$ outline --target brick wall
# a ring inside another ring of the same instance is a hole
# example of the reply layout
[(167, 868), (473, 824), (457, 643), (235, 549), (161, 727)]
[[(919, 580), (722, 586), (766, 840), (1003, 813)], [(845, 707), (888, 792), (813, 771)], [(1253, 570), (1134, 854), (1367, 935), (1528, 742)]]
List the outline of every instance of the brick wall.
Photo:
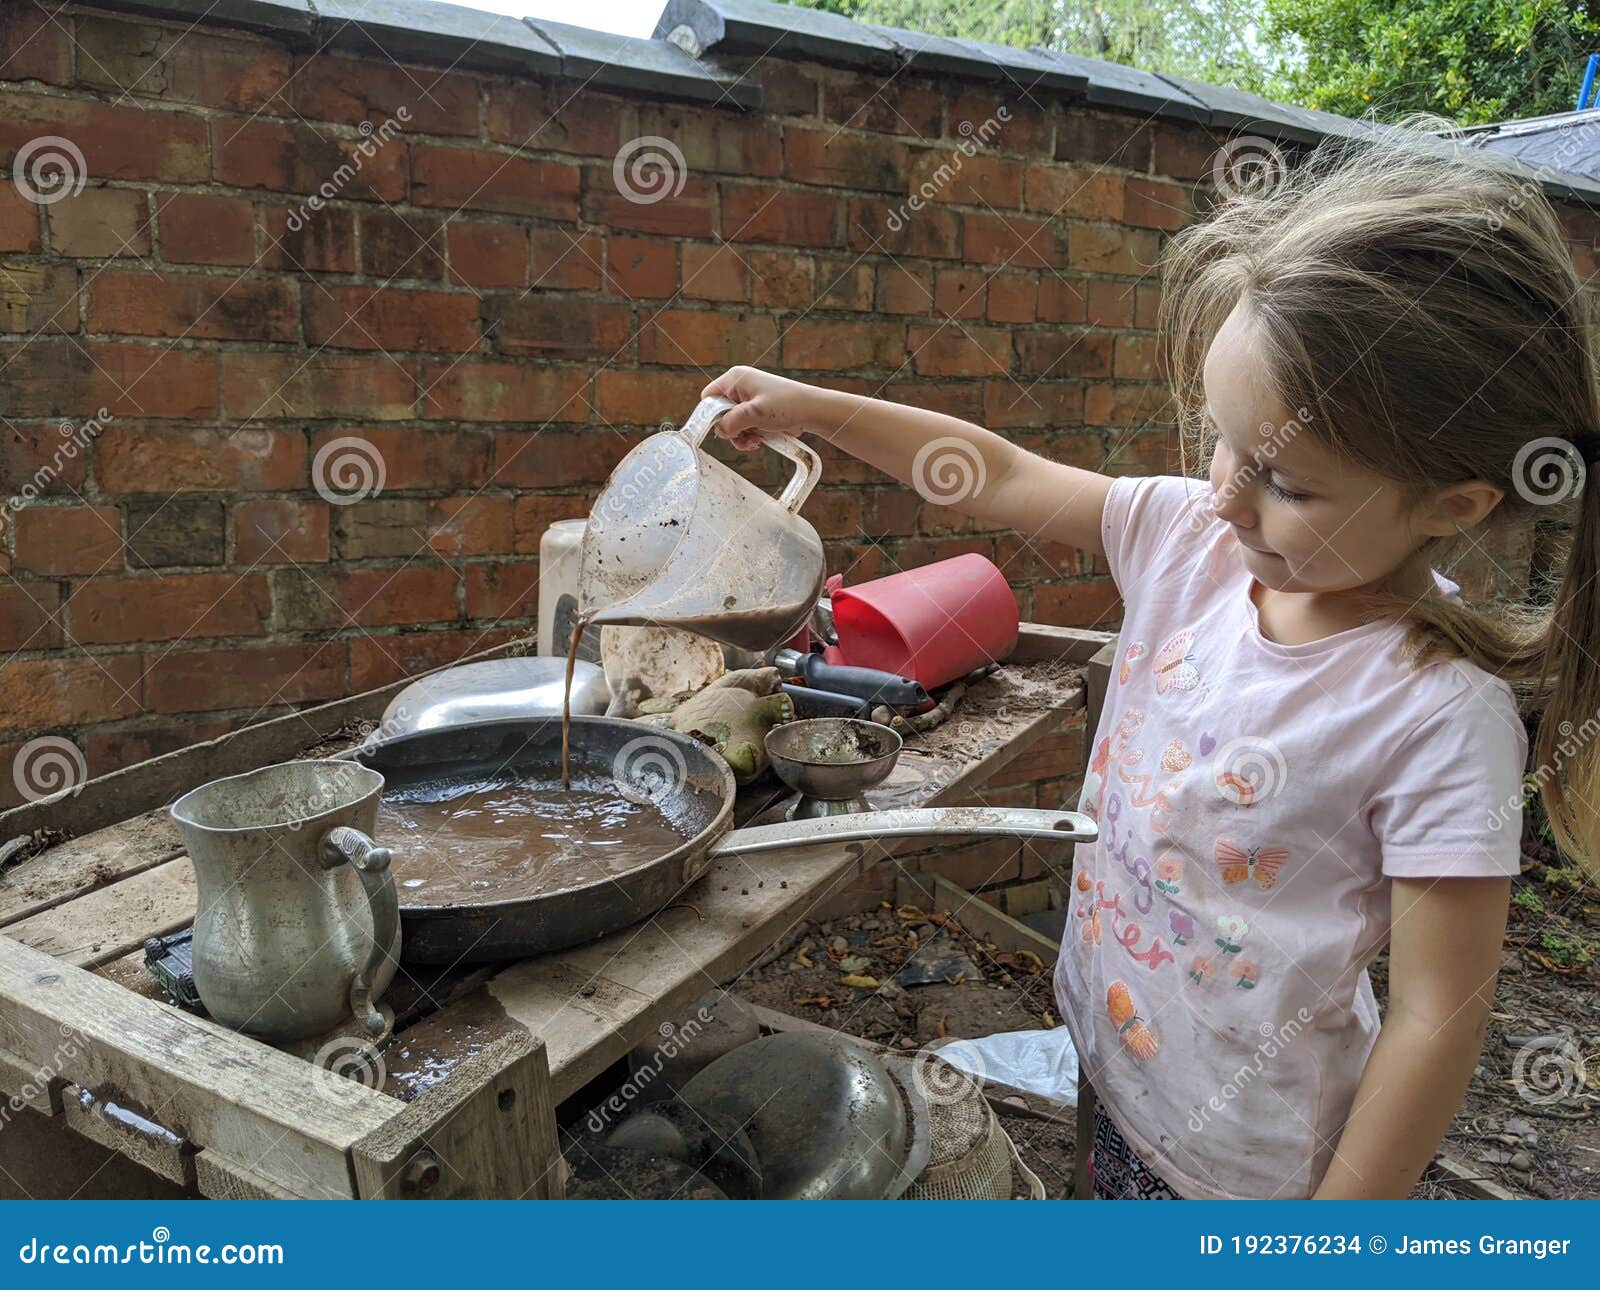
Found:
[[(943, 78), (879, 75), (766, 58), (748, 71), (766, 92), (761, 113), (597, 90), (574, 81), (501, 76), (320, 52), (234, 29), (9, 2), (0, 13), (0, 166), (41, 138), (66, 139), (82, 153), (88, 183), (77, 195), (39, 203), (0, 183), (0, 471), (9, 497), (0, 570), (0, 763), (45, 733), (76, 740), (92, 775), (285, 710), (377, 685), (533, 630), (539, 535), (553, 519), (582, 515), (611, 466), (645, 434), (687, 415), (705, 382), (734, 362), (937, 409), (990, 426), (1053, 458), (1125, 474), (1175, 468), (1155, 364), (1156, 286), (1146, 278), (1166, 236), (1194, 216), (1218, 139), (1201, 129)], [(834, 455), (806, 512), (851, 582), (972, 550), (1003, 565), (1026, 617), (1065, 625), (1111, 625), (1119, 608), (1105, 569), (1083, 553), (986, 530)], [(686, 162), (681, 191), (660, 201), (631, 200), (614, 178), (619, 148), (644, 135), (671, 139)], [(382, 491), (351, 504), (317, 489), (317, 454), (358, 439), (384, 470)], [(1572, 212), (1578, 256), (1592, 270), (1595, 220)], [(938, 174), (968, 137), (989, 139), (948, 183)], [(924, 209), (903, 213), (908, 194), (926, 182), (934, 192)], [(1520, 551), (1495, 554), (1517, 574)]]

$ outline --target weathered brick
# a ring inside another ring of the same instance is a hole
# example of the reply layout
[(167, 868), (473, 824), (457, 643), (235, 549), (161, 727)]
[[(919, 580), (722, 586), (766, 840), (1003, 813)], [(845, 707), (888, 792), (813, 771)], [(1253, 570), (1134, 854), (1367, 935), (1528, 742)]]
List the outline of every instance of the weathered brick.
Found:
[(782, 154), (784, 177), (801, 183), (833, 185), (895, 193), (904, 191), (909, 157), (907, 145), (903, 142), (871, 135), (847, 134), (835, 129), (810, 130), (798, 127), (790, 127), (783, 132)]
[(217, 358), (215, 354), (136, 344), (39, 340), (22, 347), (10, 361), (0, 385), (0, 415), (14, 419), (74, 416), (97, 417), (103, 407), (111, 417), (156, 417), (189, 418), (214, 417), (217, 412)]
[(925, 208), (913, 211), (906, 203), (881, 202), (867, 199), (851, 199), (846, 216), (847, 241), (851, 250), (906, 256), (945, 259), (961, 259), (961, 216), (949, 210)]
[(1198, 126), (1188, 127), (1164, 122), (1153, 131), (1152, 171), (1171, 178), (1192, 180), (1210, 177), (1216, 158), (1220, 140)]
[(0, 729), (15, 730), (70, 727), (133, 715), (140, 711), (140, 692), (143, 664), (138, 655), (120, 654), (92, 657), (74, 654), (55, 658), (9, 660), (0, 671)]
[(1135, 302), (1134, 323), (1138, 328), (1152, 329), (1157, 326), (1161, 299), (1161, 290), (1159, 282), (1146, 282), (1137, 284), (1134, 295)]
[(858, 257), (851, 260), (843, 260), (819, 258), (817, 262), (818, 288), (817, 308), (828, 309), (871, 311), (874, 306), (874, 265)]
[(14, 567), (17, 571), (46, 575), (81, 575), (120, 571), (123, 565), (121, 514), (115, 507), (75, 506), (27, 506), (13, 512), (14, 544)]
[(1031, 323), (1035, 319), (1038, 288), (1038, 280), (1033, 274), (1011, 273), (999, 273), (992, 277), (989, 284), (987, 317), (991, 322), (1010, 323)]
[(709, 238), (714, 235), (717, 213), (717, 189), (713, 183), (694, 177), (684, 178), (680, 172), (667, 188), (667, 196), (655, 197), (652, 190), (643, 190), (648, 200), (640, 200), (639, 195), (619, 190), (613, 170), (608, 167), (586, 167), (583, 173), (582, 215), (586, 222), (615, 229), (677, 237)]
[(600, 419), (607, 424), (645, 425), (651, 426), (674, 421), (677, 410), (692, 407), (699, 399), (699, 392), (707, 382), (700, 374), (669, 371), (616, 369), (607, 368), (596, 372), (596, 410)]
[(338, 507), (332, 517), (336, 556), (341, 561), (352, 561), (383, 558), (409, 559), (427, 549), (428, 501), (423, 498), (385, 496), (352, 502)]
[(506, 487), (571, 487), (599, 486), (639, 440), (636, 436), (600, 429), (583, 432), (541, 431), (502, 431), (496, 434), (494, 484)]
[(824, 247), (841, 245), (843, 230), (843, 210), (840, 200), (823, 193), (749, 185), (728, 185), (722, 189), (722, 232), (725, 239), (740, 242), (774, 242), (793, 246)]
[(411, 200), (418, 205), (456, 210), (469, 209), (570, 220), (578, 216), (579, 173), (576, 167), (562, 162), (529, 159), (508, 154), (419, 144), (413, 147), (411, 162)]
[(529, 242), (527, 230), (517, 225), (481, 223), (451, 219), (447, 227), (449, 262), (449, 281), (453, 284), (487, 288), (527, 286), (529, 279)]
[(934, 308), (936, 295), (933, 269), (927, 266), (913, 265), (893, 261), (877, 265), (874, 305), (878, 312), (903, 315), (926, 315)]
[(756, 363), (776, 352), (778, 330), (772, 317), (742, 311), (686, 310), (661, 309), (645, 321), (639, 332), (639, 362), (703, 366)]
[(1058, 272), (1049, 272), (1040, 275), (1036, 305), (1037, 320), (1041, 322), (1082, 323), (1086, 316), (1086, 305), (1083, 280), (1064, 277)]
[[(88, 456), (76, 427), (67, 435), (61, 435), (60, 423), (53, 421), (45, 425), (0, 424), (0, 490), (11, 496), (25, 493), (30, 497), (62, 495), (79, 496), (84, 492)], [(0, 553), (4, 552), (4, 543), (0, 541)]]
[(1083, 424), (1083, 384), (1075, 381), (1040, 380), (1021, 383), (1005, 380), (986, 383), (984, 389), (984, 425), (995, 430), (1022, 427), (1056, 428)]
[(588, 518), (592, 499), (584, 493), (537, 493), (519, 491), (514, 500), (513, 509), (514, 549), (517, 554), (538, 554), (544, 533), (552, 524), (562, 520)]
[(453, 293), (368, 286), (331, 286), (308, 293), (305, 314), (307, 340), (311, 345), (363, 350), (467, 352), (478, 344), (478, 298), (470, 293)]
[[(17, 578), (6, 578), (5, 583), (0, 583), (0, 650), (49, 650), (61, 642), (61, 624), (56, 616), (61, 600), (61, 592), (57, 583), (25, 583)], [(6, 667), (14, 666), (16, 659), (6, 659)]]
[(750, 304), (759, 309), (806, 309), (815, 302), (814, 259), (805, 254), (765, 250), (750, 250), (744, 253), (753, 277)]
[(0, 186), (0, 252), (35, 252), (41, 248), (40, 213), (48, 208), (25, 197), (13, 184)]
[(67, 334), (79, 331), (78, 302), (78, 272), (75, 266), (56, 264), (29, 264), (0, 260), (0, 332), (20, 333), (32, 337), (47, 333)]
[(938, 376), (999, 376), (1011, 371), (1014, 365), (1012, 334), (1008, 329), (969, 326), (959, 327), (944, 325), (933, 327), (913, 324), (909, 330), (908, 347), (913, 357), (914, 368), (919, 375)]
[(295, 644), (277, 644), (217, 650), (172, 650), (150, 657), (145, 679), (146, 706), (156, 712), (202, 711), (219, 706), (269, 708), (280, 704), (325, 701), (346, 696), (347, 646), (342, 640)]
[(1092, 325), (1118, 328), (1131, 326), (1133, 322), (1136, 284), (1121, 280), (1089, 279), (1085, 316)]
[[(427, 546), (440, 556), (474, 556), (512, 553), (514, 549), (512, 511), (512, 498), (505, 496), (476, 494), (432, 499), (428, 504), (427, 525)], [(471, 585), (469, 581), (468, 617), (478, 617), (471, 604)]]
[(1127, 223), (1142, 227), (1169, 230), (1180, 229), (1193, 218), (1193, 206), (1187, 190), (1173, 184), (1129, 177), (1125, 182), (1125, 194), (1124, 218)]
[(1158, 339), (1153, 336), (1126, 333), (1117, 337), (1115, 350), (1114, 375), (1119, 380), (1150, 380), (1158, 377), (1159, 350)]
[(486, 119), (490, 139), (519, 148), (570, 153), (613, 158), (621, 144), (620, 121), (625, 105), (619, 100), (584, 90), (581, 109), (576, 109), (570, 85), (525, 77), (489, 83)]
[(47, 205), (44, 209), (52, 251), (63, 256), (89, 258), (142, 257), (151, 250), (149, 211), (146, 194), (140, 191), (89, 187), (82, 192)]
[(248, 265), (255, 259), (253, 206), (249, 201), (213, 195), (178, 193), (163, 193), (156, 196), (157, 222), (162, 258), (171, 264)]
[(468, 616), (475, 620), (527, 619), (537, 615), (538, 560), (510, 562), (474, 562), (467, 566)]
[(342, 417), (378, 420), (398, 420), (412, 417), (417, 385), (409, 369), (386, 356), (371, 356), (275, 352), (231, 354), (222, 371), (223, 399), (230, 417), (243, 420)]
[(1055, 142), (1055, 155), (1057, 160), (1098, 165), (1110, 165), (1142, 172), (1150, 168), (1152, 130), (1146, 122), (1131, 116), (1096, 113), (1069, 108), (1057, 124)]
[(310, 196), (322, 199), (399, 201), (406, 196), (406, 143), (401, 139), (353, 138), (313, 126), (258, 119), (245, 121), (218, 121), (214, 128), (216, 178), (235, 187), (269, 189), (276, 193), (308, 195), (300, 217), (305, 220), (313, 211)]
[(352, 428), (343, 426), (319, 431), (312, 438), (312, 457), (324, 456), (325, 463), (331, 463), (332, 455), (345, 449), (340, 440), (357, 440), (348, 450), (382, 462), (382, 489), (386, 491), (446, 488), (478, 488), (489, 482), (492, 444), (489, 432), (478, 430), (430, 430), (392, 427)]
[(31, 4), (10, 3), (0, 13), (0, 81), (40, 80), (51, 84), (64, 85), (69, 81), (71, 73), (71, 22), (49, 13), (42, 7)]
[(905, 359), (907, 351), (906, 331), (901, 323), (876, 321), (844, 322), (829, 320), (806, 319), (797, 321), (785, 329), (782, 339), (782, 367), (800, 370), (847, 370), (859, 368), (895, 368)]
[(1157, 260), (1159, 247), (1156, 234), (1148, 231), (1101, 225), (1073, 224), (1068, 229), (1068, 262), (1071, 268), (1092, 272), (1129, 275), (1141, 275), (1151, 271)]
[(1022, 164), (1012, 159), (981, 153), (969, 156), (954, 148), (935, 148), (913, 152), (904, 191), (918, 195), (928, 202), (983, 206), (989, 210), (1014, 210), (1022, 204), (1024, 170)]
[(1160, 422), (1167, 399), (1166, 393), (1159, 387), (1147, 385), (1118, 384), (1114, 385), (1092, 384), (1085, 391), (1084, 417), (1086, 424), (1097, 426), (1111, 426), (1135, 428)]
[(1111, 376), (1115, 337), (1107, 333), (1092, 333), (1079, 329), (1057, 328), (1047, 330), (1021, 332), (1016, 337), (1020, 373), (1024, 375), (1058, 378), (1074, 376)]
[(127, 507), (127, 564), (133, 569), (166, 568), (182, 566), (222, 565), (227, 557), (223, 503), (218, 499), (176, 496), (158, 499), (133, 501)]
[(677, 287), (676, 244), (669, 241), (613, 235), (607, 239), (607, 288), (611, 293), (633, 298), (665, 298), (674, 295)]
[(936, 278), (934, 305), (936, 313), (945, 318), (982, 318), (986, 310), (988, 275), (983, 269), (961, 267), (939, 270)]
[(585, 355), (608, 361), (623, 360), (630, 345), (632, 328), (630, 310), (623, 304), (575, 298), (559, 294), (530, 294), (484, 302), (485, 321), (492, 326), (495, 344), (502, 352), (570, 357)]
[(961, 93), (952, 84), (947, 91), (950, 96), (945, 134), (952, 139), (1003, 152), (1049, 154), (1052, 125), (1038, 98), (1024, 87), (998, 99), (988, 86)]
[(1179, 453), (1176, 437), (1162, 429), (1144, 432), (1112, 436), (1102, 469), (1106, 473), (1116, 475), (1154, 475), (1178, 473)]
[(291, 85), (296, 112), (304, 118), (368, 127), (377, 132), (388, 122), (402, 133), (475, 136), (478, 131), (478, 82), (466, 75), (424, 67), (403, 67), (387, 61), (338, 57), (320, 53), (298, 62)]
[(932, 88), (912, 80), (850, 75), (839, 75), (823, 81), (822, 114), (827, 121), (853, 128), (934, 140), (943, 134), (944, 96)]
[(363, 274), (389, 279), (419, 279), (437, 281), (444, 272), (445, 242), (442, 222), (436, 218), (409, 213), (401, 214), (391, 211), (362, 212), (360, 217), (361, 261)]
[(304, 210), (298, 206), (264, 205), (261, 214), (263, 233), (262, 265), (267, 268), (299, 270), (309, 272), (354, 272), (356, 267), (355, 213), (349, 209), (325, 207), (319, 211)]
[(589, 369), (582, 367), (560, 367), (508, 362), (453, 362), (446, 366), (425, 365), (422, 381), (424, 416), (429, 419), (523, 422), (583, 421), (590, 415), (588, 389)]
[(1014, 534), (1004, 534), (996, 538), (996, 562), (1011, 583), (1043, 579), (1056, 580), (1101, 572), (1092, 553), (1063, 543), (1037, 538), (1030, 539)]
[(541, 226), (530, 229), (531, 272), (530, 285), (537, 289), (574, 290), (599, 290), (603, 280), (603, 262), (601, 238), (593, 233), (580, 233), (573, 229)]
[(84, 14), (77, 21), (78, 81), (121, 97), (150, 98), (235, 111), (284, 115), (289, 109), (283, 91), (290, 80), (290, 59), (283, 47), (257, 39), (207, 30), (196, 25), (164, 26)]
[(1121, 618), (1122, 606), (1114, 583), (1108, 578), (1081, 582), (1042, 584), (1033, 589), (1033, 611), (1038, 621), (1060, 626), (1074, 626), (1104, 629)]
[(329, 505), (325, 502), (294, 499), (263, 499), (237, 503), (232, 510), (234, 525), (234, 562), (241, 566), (252, 567), (256, 565), (326, 563), (330, 557)]
[(272, 491), (305, 488), (309, 476), (304, 435), (297, 431), (250, 427), (232, 430), (185, 426), (155, 426), (112, 423), (101, 432), (95, 447), (97, 483), (103, 492), (127, 494), (151, 493), (164, 495), (187, 491)]
[(270, 606), (266, 578), (253, 574), (209, 573), (94, 578), (75, 586), (65, 608), (69, 635), (81, 644), (176, 640), (206, 637), (265, 635)]
[(87, 177), (96, 180), (156, 180), (174, 183), (201, 183), (211, 178), (206, 122), (202, 117), (186, 112), (108, 105), (93, 100), (8, 93), (5, 113), (0, 116), (0, 164), (10, 166), (18, 149), (44, 135), (68, 138), (83, 155)]
[(744, 253), (729, 245), (686, 242), (682, 244), (682, 294), (685, 298), (726, 301), (747, 301), (750, 294), (750, 264)]
[(525, 628), (484, 628), (468, 630), (428, 630), (389, 635), (366, 634), (350, 640), (350, 692), (361, 692), (455, 662), (464, 657), (497, 646), (527, 632)]
[(1122, 175), (1058, 164), (1041, 163), (1028, 166), (1026, 174), (1024, 206), (1029, 210), (1066, 218), (1115, 221), (1122, 219), (1125, 193)]
[(281, 629), (323, 630), (456, 620), (459, 616), (457, 593), (459, 578), (452, 568), (411, 563), (391, 568), (334, 569), (326, 570), (278, 569), (271, 573), (276, 620)]
[(962, 250), (965, 259), (981, 263), (999, 264), (1014, 268), (1048, 268), (1061, 264), (1063, 260), (1056, 224), (1018, 215), (994, 216), (968, 213), (963, 218)]
[(96, 274), (90, 283), (87, 328), (94, 332), (196, 339), (249, 340), (291, 342), (299, 339), (297, 300), (292, 284), (228, 276), (207, 276), (107, 271)]

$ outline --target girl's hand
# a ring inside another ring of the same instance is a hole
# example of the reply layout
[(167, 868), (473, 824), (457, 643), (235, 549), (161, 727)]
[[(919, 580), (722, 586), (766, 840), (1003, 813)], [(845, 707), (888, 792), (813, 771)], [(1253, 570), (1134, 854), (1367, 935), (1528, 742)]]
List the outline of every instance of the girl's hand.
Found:
[(716, 436), (729, 440), (742, 451), (759, 447), (762, 434), (781, 433), (796, 435), (809, 431), (823, 432), (826, 424), (820, 408), (829, 392), (811, 385), (746, 366), (735, 366), (702, 389), (702, 398), (716, 396), (730, 400), (737, 405), (719, 418), (714, 427)]

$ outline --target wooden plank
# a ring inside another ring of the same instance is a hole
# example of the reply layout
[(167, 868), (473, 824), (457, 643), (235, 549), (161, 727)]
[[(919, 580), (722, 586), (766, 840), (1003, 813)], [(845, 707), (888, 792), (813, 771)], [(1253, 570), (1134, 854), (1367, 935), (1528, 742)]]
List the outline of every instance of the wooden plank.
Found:
[(1080, 1054), (1080, 1068), (1075, 1129), (1075, 1152), (1072, 1200), (1093, 1200), (1093, 1191), (1090, 1158), (1093, 1146), (1095, 1114), (1097, 1095), (1084, 1070)]
[(1476, 1169), (1442, 1152), (1432, 1163), (1432, 1170), (1448, 1181), (1451, 1186), (1478, 1199), (1509, 1200), (1525, 1199), (1485, 1175), (1481, 1168)]
[[(306, 746), (353, 721), (378, 719), (391, 698), (416, 679), (445, 668), (427, 670), (380, 688), (248, 726), (229, 734), (99, 776), (61, 794), (33, 801), (0, 813), (0, 840), (48, 826), (79, 836), (165, 805), (190, 789), (211, 780), (297, 757)], [(528, 652), (527, 641), (512, 641), (463, 658), (448, 666)]]
[(954, 916), (967, 931), (1005, 951), (1027, 950), (1038, 955), (1047, 966), (1053, 966), (1059, 955), (1059, 944), (965, 890), (941, 874), (901, 874), (897, 879), (897, 899), (902, 903), (916, 903), (925, 911), (948, 913)]
[(190, 1141), (243, 1162), (285, 1190), (301, 1196), (340, 1197), (355, 1193), (348, 1149), (402, 1109), (394, 1100), (185, 1011), (153, 1002), (5, 936), (0, 936), (0, 1043), (26, 1067), (56, 1070), (61, 1076), (150, 1120), (181, 1127)]
[(1092, 743), (1109, 686), (1111, 671), (1115, 661), (1117, 646), (1116, 638), (1114, 637), (1091, 657), (1086, 664), (1087, 691), (1086, 740)]
[(81, 1135), (172, 1182), (192, 1189), (195, 1185), (194, 1148), (186, 1139), (155, 1121), (130, 1113), (113, 1100), (98, 1098), (90, 1091), (69, 1083), (64, 1090), (62, 1123)]
[(1035, 662), (1058, 658), (1075, 663), (1087, 663), (1107, 642), (1115, 639), (1114, 633), (1027, 622), (1020, 625), (1017, 648), (1007, 661), (1017, 663)]
[(203, 1150), (194, 1157), (196, 1189), (206, 1198), (223, 1200), (265, 1200), (298, 1198), (258, 1172), (213, 1150)]
[(358, 1189), (361, 1198), (406, 1199), (560, 1199), (562, 1182), (553, 1097), (544, 1044), (519, 1030), (501, 1036), (467, 1059), (444, 1080), (405, 1105), (401, 1113), (354, 1145), (352, 1153)]
[(9, 938), (79, 967), (92, 967), (124, 956), (151, 937), (164, 935), (190, 924), (197, 910), (197, 892), (192, 862), (184, 856), (13, 924), (4, 931)]
[(170, 861), (182, 853), (180, 839), (165, 809), (150, 812), (52, 847), (0, 873), (0, 927), (74, 899), (97, 888)]
[[(66, 1083), (55, 1070), (31, 1066), (16, 1055), (0, 1048), (0, 1093), (4, 1093), (9, 1101), (18, 1105), (29, 1107), (47, 1117), (59, 1116), (62, 1111), (62, 1091)], [(0, 1128), (14, 1107), (0, 1105)]]

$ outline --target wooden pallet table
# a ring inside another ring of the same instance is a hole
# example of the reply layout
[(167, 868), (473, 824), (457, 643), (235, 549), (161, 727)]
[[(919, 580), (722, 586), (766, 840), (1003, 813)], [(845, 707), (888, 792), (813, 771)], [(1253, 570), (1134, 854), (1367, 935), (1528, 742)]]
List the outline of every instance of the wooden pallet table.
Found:
[[(305, 755), (322, 755), (359, 738), (355, 723), (375, 722), (402, 683), (277, 719), (95, 779), (72, 792), (0, 813), (0, 842), (41, 830), (64, 839), (0, 873), (0, 1093), (0, 1129), (17, 1116), (32, 1116), (29, 1132), (0, 1132), (0, 1185), (35, 1194), (72, 1194), (89, 1179), (62, 1175), (61, 1161), (85, 1160), (81, 1174), (107, 1168), (191, 1195), (218, 1197), (555, 1197), (562, 1192), (555, 1108), (713, 987), (730, 979), (871, 866), (928, 843), (842, 844), (721, 861), (656, 917), (585, 946), (500, 967), (450, 970), (402, 967), (387, 997), (397, 1011), (396, 1031), (369, 1079), (346, 1078), (316, 1065), (311, 1053), (282, 1051), (165, 1002), (140, 964), (144, 940), (188, 926), (195, 912), (194, 874), (165, 808), (182, 793), (214, 778)], [(960, 738), (910, 739), (894, 776), (873, 794), (880, 806), (959, 802), (1034, 744), (1074, 724), (1106, 667), (1109, 635), (1024, 624), (1016, 655), (1001, 672), (973, 687)], [(741, 822), (772, 804), (756, 795), (739, 802)], [(84, 1156), (80, 1138), (97, 1145), (98, 1155)]]

